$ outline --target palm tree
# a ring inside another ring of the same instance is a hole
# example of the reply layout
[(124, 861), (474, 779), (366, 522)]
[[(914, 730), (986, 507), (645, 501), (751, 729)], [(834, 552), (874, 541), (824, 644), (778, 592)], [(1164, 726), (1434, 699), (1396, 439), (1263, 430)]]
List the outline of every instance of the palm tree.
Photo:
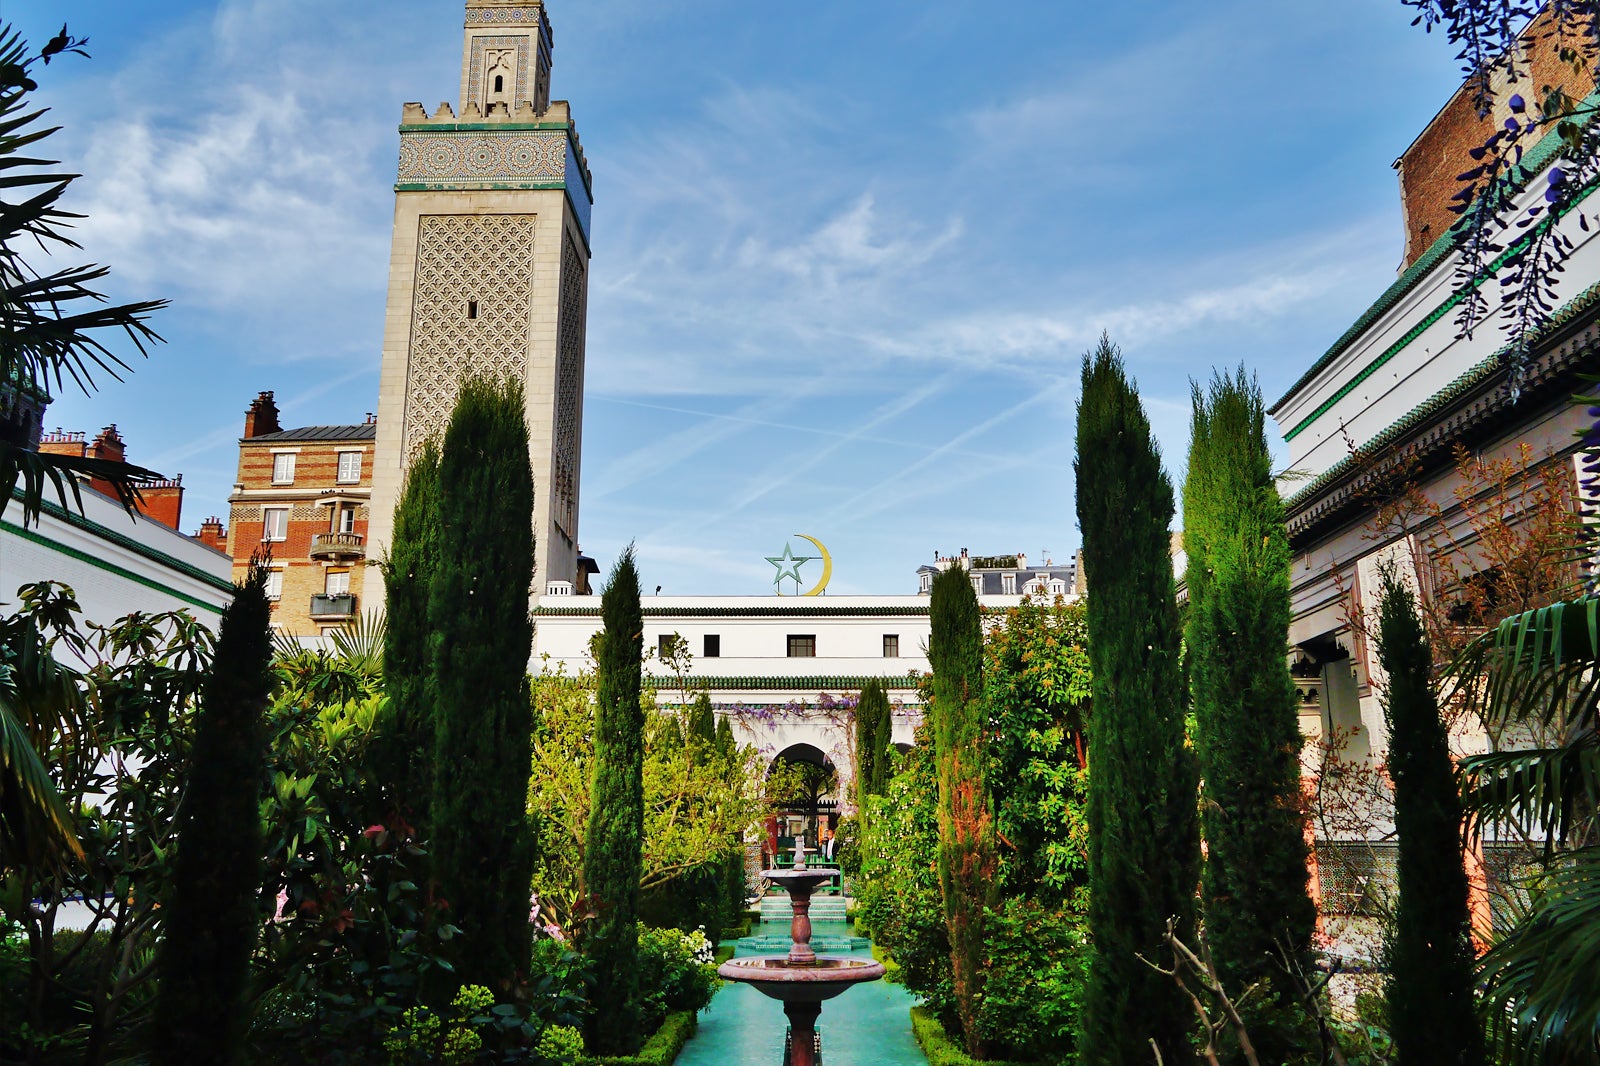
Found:
[[(129, 365), (108, 346), (120, 335), (144, 356), (147, 344), (161, 340), (145, 321), (165, 300), (109, 305), (94, 286), (108, 275), (107, 267), (84, 264), (44, 272), (29, 265), (24, 253), (41, 252), (47, 256), (81, 248), (67, 233), (77, 215), (58, 205), (75, 176), (49, 170), (58, 162), (34, 156), (35, 147), (59, 128), (39, 124), (44, 109), (31, 107), (28, 95), (38, 87), (29, 72), (65, 52), (87, 56), (83, 42), (62, 29), (36, 56), (10, 25), (0, 25), (0, 514), (16, 499), (26, 524), (39, 518), (48, 484), (64, 508), (69, 500), (81, 511), (79, 477), (98, 477), (109, 483), (124, 506), (132, 510), (140, 485), (159, 477), (155, 472), (118, 462), (37, 452), (40, 422), (50, 387), (59, 390), (69, 381), (87, 394), (104, 374), (116, 379)], [(70, 820), (31, 741), (48, 730), (39, 715), (56, 713), (61, 680), (35, 660), (35, 636), (15, 629), (15, 641), (0, 649), (0, 845), (0, 867), (17, 851), (78, 852)], [(48, 684), (46, 692), (29, 690), (34, 684)]]

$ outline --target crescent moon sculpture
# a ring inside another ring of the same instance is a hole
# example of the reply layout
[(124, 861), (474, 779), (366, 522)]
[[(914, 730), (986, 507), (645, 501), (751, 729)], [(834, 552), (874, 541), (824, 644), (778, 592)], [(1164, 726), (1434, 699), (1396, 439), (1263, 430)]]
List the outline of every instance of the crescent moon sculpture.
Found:
[(811, 536), (797, 533), (795, 536), (805, 540), (814, 545), (820, 552), (823, 568), (819, 581), (813, 587), (801, 595), (807, 596), (815, 596), (820, 594), (824, 591), (831, 579), (832, 569), (832, 557), (828, 550), (821, 541)]

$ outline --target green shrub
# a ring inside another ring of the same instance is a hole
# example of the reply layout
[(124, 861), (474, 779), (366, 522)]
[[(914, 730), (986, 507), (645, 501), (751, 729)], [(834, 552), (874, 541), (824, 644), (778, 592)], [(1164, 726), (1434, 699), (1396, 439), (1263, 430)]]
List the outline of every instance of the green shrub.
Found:
[(914, 1007), (910, 1010), (914, 1037), (932, 1066), (1019, 1066), (1019, 1064), (996, 1060), (985, 1060), (981, 1063), (967, 1055), (959, 1045), (952, 1041), (935, 1015), (925, 1007)]
[(545, 1031), (536, 1049), (536, 1054), (549, 1063), (559, 1066), (570, 1066), (581, 1061), (584, 1047), (581, 1030), (567, 1026), (553, 1026)]
[(697, 1028), (697, 1013), (693, 1011), (682, 1011), (666, 1015), (652, 1037), (643, 1046), (638, 1054), (630, 1056), (610, 1056), (579, 1060), (585, 1066), (670, 1066)]
[(1073, 1054), (1075, 1029), (1078, 1023), (1089, 956), (1085, 916), (1072, 910), (1050, 908), (1032, 900), (1015, 898), (1004, 901), (991, 915), (987, 940), (988, 968), (983, 999), (977, 1019), (985, 1043), (998, 1057), (1033, 1058), (1051, 1062), (1065, 1061)]
[(641, 993), (642, 1028), (649, 1031), (671, 1013), (683, 1011), (696, 1012), (705, 1007), (720, 983), (714, 962), (715, 950), (708, 939), (699, 931), (687, 933), (674, 929), (651, 929), (640, 925), (638, 936), (638, 976)]

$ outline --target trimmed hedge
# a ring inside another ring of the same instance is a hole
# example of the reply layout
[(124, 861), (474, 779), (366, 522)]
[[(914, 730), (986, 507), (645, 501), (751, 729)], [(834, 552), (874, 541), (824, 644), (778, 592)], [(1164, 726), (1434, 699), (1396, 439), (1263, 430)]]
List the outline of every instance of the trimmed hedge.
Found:
[(926, 1056), (930, 1066), (1026, 1066), (1026, 1064), (999, 1060), (976, 1060), (967, 1055), (960, 1045), (954, 1042), (934, 1015), (922, 1007), (912, 1007), (910, 1013), (913, 1031), (916, 1041)]
[(733, 957), (736, 949), (734, 944), (724, 944), (716, 949), (714, 956), (714, 963), (719, 966)]
[(583, 1066), (671, 1066), (684, 1046), (697, 1029), (697, 1013), (690, 1011), (668, 1013), (655, 1034), (650, 1037), (636, 1055), (626, 1056), (607, 1056), (581, 1059)]
[(720, 941), (735, 940), (750, 936), (752, 932), (752, 924), (746, 919), (741, 919), (738, 923), (725, 927), (721, 932)]
[(759, 908), (749, 908), (742, 911), (742, 918), (748, 921), (752, 926), (759, 925), (762, 921), (762, 916)]

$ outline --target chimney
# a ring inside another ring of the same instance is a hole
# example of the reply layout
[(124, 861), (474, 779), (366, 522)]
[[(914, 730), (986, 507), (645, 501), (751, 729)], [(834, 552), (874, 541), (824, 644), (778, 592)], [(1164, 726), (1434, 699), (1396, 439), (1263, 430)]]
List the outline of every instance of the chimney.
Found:
[(1016, 554), (1016, 566), (1018, 570), (1026, 569), (1026, 555), (1023, 551)]
[(214, 516), (206, 518), (193, 538), (201, 543), (220, 551), (226, 551), (226, 531), (219, 518)]
[(125, 450), (124, 443), (118, 432), (115, 423), (104, 428), (89, 447), (88, 454), (90, 458), (119, 462), (124, 462)]
[(248, 439), (280, 431), (279, 414), (272, 391), (262, 391), (252, 403), (246, 413), (243, 437)]
[(83, 458), (86, 453), (85, 434), (81, 432), (68, 432), (58, 428), (53, 431), (42, 433), (38, 451), (44, 454), (65, 455)]

